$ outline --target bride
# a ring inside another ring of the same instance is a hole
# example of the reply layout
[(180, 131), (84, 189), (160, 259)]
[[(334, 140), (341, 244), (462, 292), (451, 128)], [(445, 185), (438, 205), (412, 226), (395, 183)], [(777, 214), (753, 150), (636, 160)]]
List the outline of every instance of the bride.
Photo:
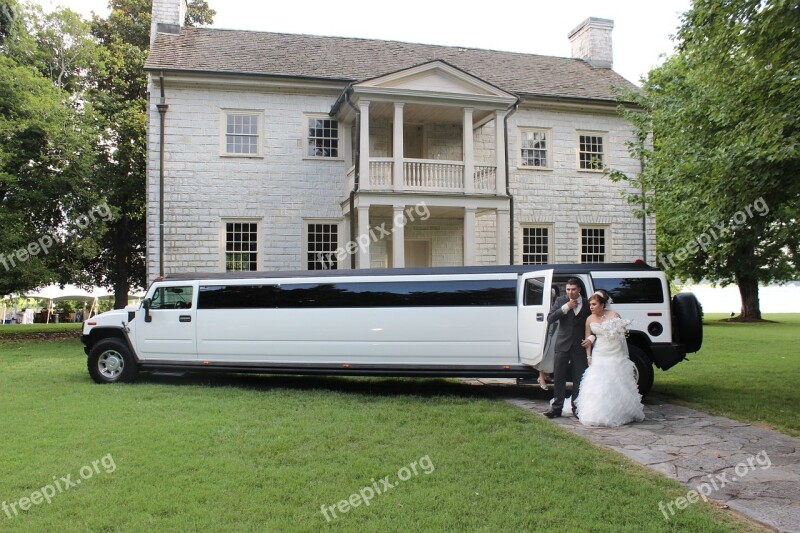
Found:
[(576, 400), (579, 420), (585, 425), (613, 427), (644, 419), (643, 407), (634, 376), (635, 364), (628, 358), (626, 342), (627, 325), (630, 321), (623, 320), (616, 312), (606, 309), (608, 298), (600, 292), (596, 292), (588, 299), (591, 313), (586, 322), (586, 337), (581, 345), (586, 348), (589, 366), (582, 379), (580, 395)]

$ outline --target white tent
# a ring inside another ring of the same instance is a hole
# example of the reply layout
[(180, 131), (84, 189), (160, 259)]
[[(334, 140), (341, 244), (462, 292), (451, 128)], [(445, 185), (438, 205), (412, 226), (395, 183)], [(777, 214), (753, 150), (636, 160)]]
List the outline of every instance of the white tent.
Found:
[[(54, 302), (61, 300), (75, 300), (87, 302), (91, 302), (91, 306), (87, 318), (96, 315), (98, 311), (98, 302), (102, 299), (114, 299), (114, 293), (102, 288), (94, 287), (89, 290), (72, 285), (65, 285), (63, 288), (58, 285), (49, 285), (34, 291), (26, 292), (23, 296), (27, 298), (39, 299), (47, 301), (47, 315), (46, 322), (49, 322), (50, 316), (53, 312), (54, 308)], [(134, 289), (129, 296), (132, 298), (142, 298), (144, 295), (142, 291)], [(2, 314), (5, 315), (5, 308)]]
[(98, 300), (111, 294), (107, 290), (95, 287), (91, 291), (72, 285), (65, 285), (63, 288), (58, 285), (49, 285), (34, 291), (25, 292), (24, 297), (43, 300), (47, 300), (47, 312), (46, 323), (49, 323), (50, 317), (54, 310), (54, 302), (61, 300), (75, 300), (87, 302), (91, 302), (91, 306), (88, 317), (90, 317), (97, 313)]

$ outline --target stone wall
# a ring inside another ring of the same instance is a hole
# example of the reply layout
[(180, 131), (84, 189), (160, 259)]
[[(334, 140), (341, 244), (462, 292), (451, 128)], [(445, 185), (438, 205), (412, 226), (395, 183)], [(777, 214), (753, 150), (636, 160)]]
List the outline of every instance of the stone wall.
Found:
[[(334, 91), (316, 93), (285, 90), (222, 89), (172, 83), (167, 85), (165, 192), (165, 272), (214, 272), (224, 270), (224, 222), (229, 221), (253, 221), (259, 224), (260, 270), (305, 269), (304, 226), (309, 219), (341, 222), (345, 169), (344, 159), (324, 160), (304, 158), (304, 113), (327, 113), (338, 94)], [(509, 118), (508, 132), (510, 189), (514, 199), (514, 262), (521, 262), (521, 228), (527, 224), (547, 224), (553, 227), (554, 262), (579, 262), (581, 225), (603, 225), (611, 239), (607, 260), (626, 262), (642, 257), (642, 225), (620, 193), (624, 185), (611, 183), (602, 173), (576, 170), (579, 131), (599, 132), (605, 136), (606, 164), (628, 173), (637, 173), (640, 165), (628, 155), (625, 143), (633, 137), (630, 125), (615, 114), (528, 106), (521, 108)], [(446, 218), (434, 218), (406, 227), (407, 239), (431, 239), (433, 265), (463, 265), (463, 218)], [(229, 157), (222, 154), (224, 109), (253, 110), (263, 116), (263, 157)], [(152, 98), (148, 122), (147, 263), (148, 281), (158, 273), (159, 116)], [(518, 167), (520, 127), (547, 129), (551, 167), (544, 170)], [(461, 160), (461, 126), (432, 124), (426, 126), (428, 157)], [(476, 260), (479, 265), (496, 263), (496, 212), (479, 208), (476, 214)], [(491, 121), (475, 130), (475, 164), (495, 164), (495, 121)], [(391, 122), (374, 121), (370, 123), (373, 157), (388, 157), (391, 153)], [(386, 243), (373, 245), (371, 262), (376, 265), (385, 263)], [(648, 222), (648, 262), (654, 262), (655, 233), (652, 218)], [(436, 196), (419, 196), (435, 206)], [(151, 96), (160, 92), (151, 86)]]

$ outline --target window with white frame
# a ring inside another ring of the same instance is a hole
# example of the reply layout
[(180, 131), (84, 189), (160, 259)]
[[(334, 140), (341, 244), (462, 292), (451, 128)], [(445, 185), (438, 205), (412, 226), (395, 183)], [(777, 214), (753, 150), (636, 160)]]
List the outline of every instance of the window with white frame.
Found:
[(333, 270), (338, 269), (338, 261), (336, 257), (338, 246), (338, 224), (327, 222), (313, 222), (307, 223), (306, 230), (306, 270)]
[(235, 222), (225, 222), (225, 271), (254, 271), (258, 270), (258, 223), (253, 221), (239, 221)]
[(240, 110), (223, 110), (223, 129), (224, 137), (222, 151), (224, 155), (243, 156), (258, 156), (262, 154), (261, 145), (262, 113), (258, 111)]
[(519, 165), (522, 167), (541, 168), (548, 168), (550, 164), (548, 151), (549, 135), (549, 131), (541, 129), (520, 129), (520, 161)]
[(582, 170), (603, 170), (605, 164), (604, 141), (604, 135), (600, 133), (580, 133), (579, 138), (578, 163), (578, 168)]
[(607, 228), (603, 227), (591, 226), (593, 227), (581, 227), (581, 248), (580, 263), (594, 263), (605, 262), (608, 253)]
[(321, 116), (306, 116), (307, 125), (306, 130), (306, 157), (331, 158), (339, 158), (339, 132), (338, 121), (332, 119), (326, 115)]
[(545, 264), (550, 262), (551, 240), (551, 234), (550, 227), (546, 226), (530, 226), (522, 228), (522, 264), (526, 265), (535, 264)]

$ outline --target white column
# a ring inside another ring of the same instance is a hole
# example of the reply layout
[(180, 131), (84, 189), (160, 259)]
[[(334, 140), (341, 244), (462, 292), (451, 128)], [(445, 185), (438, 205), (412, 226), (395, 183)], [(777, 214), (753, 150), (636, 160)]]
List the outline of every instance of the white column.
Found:
[(393, 211), (392, 226), (393, 230), (392, 237), (392, 254), (393, 258), (392, 263), (393, 268), (405, 268), (404, 251), (404, 230), (405, 220), (404, 213), (405, 205), (393, 205)]
[(509, 243), (510, 245), (509, 236), (510, 214), (508, 209), (497, 209), (496, 226), (496, 241), (497, 245), (496, 256), (498, 265), (508, 265), (510, 262)]
[[(348, 250), (347, 245), (350, 241), (350, 228), (351, 220), (354, 214), (351, 211), (347, 216), (343, 217), (343, 221), (341, 227), (341, 231), (339, 245), (337, 252), (341, 249)], [(338, 267), (341, 269), (350, 269), (351, 261), (349, 252), (342, 261), (339, 261)]]
[(370, 254), (369, 213), (369, 206), (358, 206), (358, 231), (356, 237), (356, 242), (358, 246), (357, 257), (357, 268), (361, 269), (370, 268), (371, 262)]
[(359, 148), (360, 152), (359, 162), (360, 170), (360, 177), (359, 186), (360, 190), (368, 190), (370, 186), (369, 157), (369, 148), (370, 144), (369, 139), (369, 101), (359, 101), (360, 119), (360, 129), (359, 133), (360, 139), (360, 144)]
[(473, 130), (473, 108), (464, 108), (463, 127), (463, 152), (464, 174), (464, 193), (472, 193), (474, 190), (474, 153)]
[(477, 265), (476, 256), (476, 231), (475, 226), (476, 208), (472, 207), (466, 207), (465, 209), (463, 222), (464, 226), (464, 236), (463, 249), (464, 253), (463, 264), (465, 266)]
[(496, 152), (496, 193), (499, 195), (505, 195), (505, 183), (506, 179), (505, 172), (505, 162), (507, 154), (505, 152), (505, 135), (504, 122), (505, 112), (501, 111), (495, 111)]
[(393, 187), (395, 191), (402, 191), (404, 187), (403, 173), (403, 157), (404, 153), (403, 134), (403, 113), (404, 103), (394, 103), (394, 110), (393, 139)]

